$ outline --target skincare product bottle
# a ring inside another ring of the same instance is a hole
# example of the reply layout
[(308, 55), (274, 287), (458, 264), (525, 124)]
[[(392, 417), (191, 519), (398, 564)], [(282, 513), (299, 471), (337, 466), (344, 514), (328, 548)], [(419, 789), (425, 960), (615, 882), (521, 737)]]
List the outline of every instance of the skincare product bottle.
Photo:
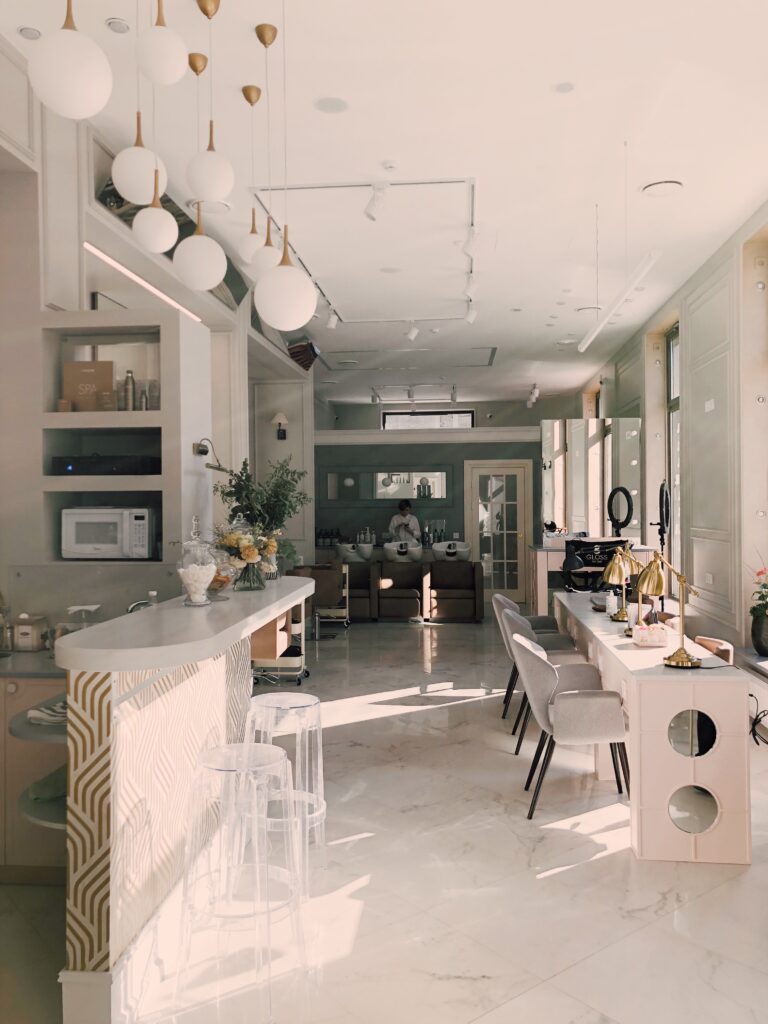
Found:
[(123, 386), (124, 388), (124, 406), (126, 411), (135, 411), (136, 387), (132, 370), (127, 370)]

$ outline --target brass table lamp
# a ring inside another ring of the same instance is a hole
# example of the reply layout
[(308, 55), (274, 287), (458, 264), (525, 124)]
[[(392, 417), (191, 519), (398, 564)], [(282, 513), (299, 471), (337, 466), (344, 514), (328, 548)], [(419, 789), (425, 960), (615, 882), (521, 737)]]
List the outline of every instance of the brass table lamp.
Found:
[(638, 580), (637, 588), (639, 596), (645, 594), (654, 597), (661, 596), (665, 588), (664, 574), (662, 566), (666, 566), (673, 574), (677, 580), (680, 588), (679, 610), (680, 630), (680, 646), (674, 653), (664, 659), (664, 664), (670, 667), (682, 669), (696, 669), (701, 667), (701, 660), (690, 654), (685, 650), (685, 603), (687, 590), (698, 597), (698, 591), (689, 585), (685, 576), (677, 571), (657, 550), (653, 559), (642, 572)]
[(626, 569), (622, 549), (617, 548), (605, 569), (602, 577), (604, 582), (612, 586), (622, 586), (622, 604), (618, 611), (610, 616), (611, 620), (617, 622), (628, 622), (628, 615), (626, 605)]
[[(641, 574), (645, 567), (632, 554), (628, 542), (622, 552), (626, 572), (630, 575), (633, 571)], [(641, 622), (641, 615), (643, 594), (638, 590), (638, 613), (637, 622)], [(629, 637), (633, 637), (633, 627), (628, 625), (625, 629), (625, 636)]]

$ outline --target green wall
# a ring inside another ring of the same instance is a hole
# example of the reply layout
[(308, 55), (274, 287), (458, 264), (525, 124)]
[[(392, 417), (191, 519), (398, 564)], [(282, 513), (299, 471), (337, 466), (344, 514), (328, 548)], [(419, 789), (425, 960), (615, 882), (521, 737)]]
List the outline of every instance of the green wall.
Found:
[(539, 442), (521, 443), (447, 443), (401, 445), (315, 445), (316, 476), (316, 501), (315, 514), (316, 530), (337, 530), (353, 541), (359, 529), (369, 526), (380, 536), (387, 528), (391, 517), (396, 510), (396, 502), (372, 504), (368, 507), (357, 507), (338, 502), (329, 503), (325, 497), (326, 471), (331, 470), (348, 471), (376, 469), (380, 471), (445, 470), (449, 473), (449, 500), (430, 506), (430, 502), (414, 500), (414, 510), (422, 527), (425, 519), (445, 519), (448, 538), (455, 532), (464, 537), (464, 460), (497, 459), (525, 459), (533, 462), (533, 526), (535, 543), (541, 542), (541, 448)]

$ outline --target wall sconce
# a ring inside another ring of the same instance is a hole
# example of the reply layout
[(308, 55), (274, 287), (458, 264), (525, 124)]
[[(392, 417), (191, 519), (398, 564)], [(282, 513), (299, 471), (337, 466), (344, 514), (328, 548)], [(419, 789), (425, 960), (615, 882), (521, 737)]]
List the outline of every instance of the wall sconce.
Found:
[(271, 419), (271, 424), (277, 427), (276, 436), (278, 440), (287, 440), (287, 433), (286, 429), (288, 421), (287, 417), (283, 412), (279, 412)]

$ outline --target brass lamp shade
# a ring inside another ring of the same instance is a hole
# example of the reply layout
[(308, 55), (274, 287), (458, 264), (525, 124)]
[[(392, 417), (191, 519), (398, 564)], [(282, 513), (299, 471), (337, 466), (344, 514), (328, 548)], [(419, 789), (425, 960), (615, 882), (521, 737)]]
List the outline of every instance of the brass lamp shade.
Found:
[(643, 570), (638, 579), (636, 586), (638, 593), (654, 597), (660, 596), (664, 593), (665, 587), (664, 576), (660, 562), (655, 557)]
[(625, 583), (626, 579), (626, 572), (623, 559), (619, 551), (617, 550), (603, 572), (603, 581), (610, 585), (621, 585)]

